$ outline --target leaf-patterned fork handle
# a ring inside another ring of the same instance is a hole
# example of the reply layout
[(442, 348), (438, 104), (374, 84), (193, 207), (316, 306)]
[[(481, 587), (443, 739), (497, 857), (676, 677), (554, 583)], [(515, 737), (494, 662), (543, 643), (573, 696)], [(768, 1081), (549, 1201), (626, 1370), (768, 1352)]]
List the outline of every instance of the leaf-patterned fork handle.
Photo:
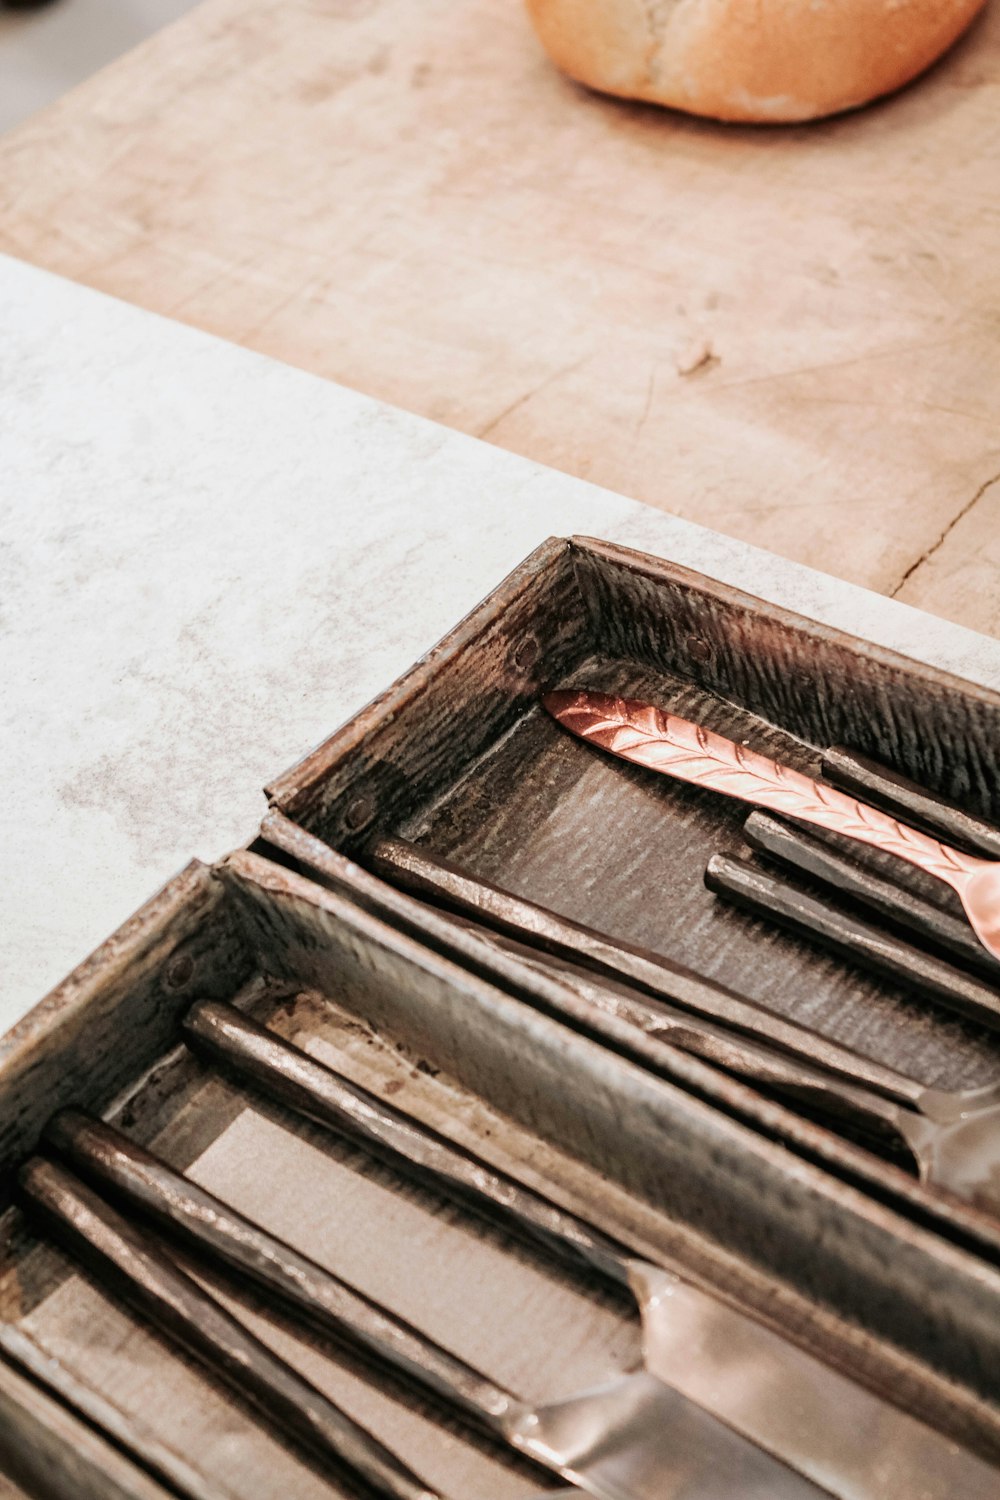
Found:
[(621, 758), (685, 781), (825, 828), (900, 857), (950, 885), (961, 894), (972, 877), (989, 863), (958, 851), (831, 786), (822, 783), (691, 722), (637, 700), (584, 691), (555, 691), (544, 696), (544, 705), (565, 729)]

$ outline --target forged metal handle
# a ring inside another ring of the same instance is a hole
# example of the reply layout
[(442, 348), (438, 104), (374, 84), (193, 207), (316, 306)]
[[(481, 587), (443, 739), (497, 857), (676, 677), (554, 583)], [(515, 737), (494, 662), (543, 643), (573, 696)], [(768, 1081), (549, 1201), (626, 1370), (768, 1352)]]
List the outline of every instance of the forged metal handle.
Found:
[(821, 835), (814, 834), (763, 811), (753, 811), (744, 823), (744, 836), (750, 847), (799, 871), (868, 908), (878, 916), (915, 933), (924, 942), (952, 953), (996, 983), (1000, 976), (1000, 962), (980, 943), (967, 920), (922, 898), (903, 885), (872, 871), (864, 864), (832, 847)]
[[(719, 1037), (749, 1036), (791, 1069), (794, 1058), (851, 1086), (913, 1105), (920, 1091), (919, 1086), (890, 1068), (858, 1054), (664, 957), (597, 931), (479, 879), (426, 848), (397, 839), (382, 838), (371, 849), (372, 864), (380, 875), (422, 898), (437, 901), (539, 952), (560, 961), (559, 977), (582, 995), (584, 982), (581, 967), (629, 986), (629, 994), (602, 1006), (600, 988), (595, 982), (584, 998), (631, 1021), (649, 1036), (663, 1036), (711, 1060), (722, 1061), (693, 1044), (707, 1033), (694, 1020), (688, 1030), (692, 1046), (679, 1039), (688, 1013), (723, 1028)], [(521, 962), (534, 962), (519, 950)]]
[(49, 1123), (44, 1137), (75, 1170), (125, 1206), (156, 1222), (209, 1260), (244, 1275), (302, 1315), (319, 1331), (344, 1339), (398, 1371), (407, 1381), (420, 1384), (489, 1430), (500, 1432), (520, 1405), (517, 1399), (416, 1329), (181, 1174), (109, 1126), (77, 1110), (63, 1110)]
[[(991, 985), (930, 953), (897, 939), (884, 929), (857, 918), (839, 906), (814, 899), (785, 880), (772, 875), (746, 861), (718, 854), (709, 857), (704, 880), (711, 891), (733, 898), (756, 915), (814, 937), (843, 957), (913, 988), (977, 1022), (996, 1029), (1000, 1023), (1000, 993)], [(922, 1091), (915, 1101), (915, 1108), (922, 1109)]]
[(823, 773), (826, 780), (869, 801), (902, 813), (907, 819), (930, 829), (953, 844), (968, 847), (985, 858), (1000, 860), (1000, 829), (964, 811), (952, 803), (876, 760), (857, 751), (841, 746), (833, 746), (823, 756)]
[(22, 1202), (64, 1248), (96, 1272), (112, 1291), (173, 1342), (180, 1345), (243, 1400), (251, 1402), (268, 1421), (323, 1462), (345, 1467), (379, 1494), (394, 1500), (441, 1500), (390, 1451), (257, 1338), (196, 1282), (179, 1269), (151, 1238), (137, 1230), (62, 1166), (36, 1156), (24, 1165), (18, 1180)]
[[(832, 1123), (848, 1121), (877, 1136), (907, 1137), (902, 1124), (912, 1111), (904, 1107), (900, 1093), (907, 1103), (917, 1104), (924, 1092), (921, 1086), (900, 1078), (894, 1099), (865, 1084), (865, 1063), (859, 1062), (860, 1081), (854, 1082), (827, 1071), (799, 1055), (789, 1053), (634, 993), (602, 983), (600, 979), (541, 955), (519, 955), (522, 963), (543, 973), (553, 965), (563, 984), (597, 1011), (628, 1022), (652, 1042), (666, 1042), (753, 1084), (759, 1085), (793, 1101), (808, 1103)], [(633, 1055), (642, 1063), (649, 1062), (638, 1047)]]
[(461, 1151), (428, 1127), (418, 1126), (406, 1116), (225, 1003), (207, 1000), (196, 1002), (182, 1022), (188, 1044), (253, 1084), (262, 1092), (311, 1119), (363, 1143), (377, 1155), (477, 1211), (500, 1219), (571, 1264), (591, 1267), (618, 1285), (629, 1288), (628, 1252), (600, 1232), (472, 1156)]

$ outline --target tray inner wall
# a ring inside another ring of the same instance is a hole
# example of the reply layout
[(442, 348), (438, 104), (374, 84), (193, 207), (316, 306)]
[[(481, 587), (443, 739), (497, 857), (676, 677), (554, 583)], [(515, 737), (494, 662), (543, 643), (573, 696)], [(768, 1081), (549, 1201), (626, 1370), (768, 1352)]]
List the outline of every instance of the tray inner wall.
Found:
[(842, 742), (873, 756), (977, 814), (1000, 822), (1000, 695), (802, 617), (680, 567), (599, 541), (582, 539), (572, 545), (576, 575), (595, 639), (605, 653), (685, 676), (819, 747)]
[[(162, 1086), (149, 1086), (124, 1108), (130, 1132), (238, 1207), (527, 1397), (557, 1398), (637, 1366), (641, 1355), (638, 1322), (629, 1307), (517, 1246), (512, 1240), (373, 1162), (368, 1155), (249, 1099), (243, 1092), (187, 1063), (172, 1068), (171, 1108), (165, 1110)], [(180, 1454), (197, 1454), (199, 1467), (227, 1494), (277, 1500), (355, 1495), (354, 1489), (322, 1477), (265, 1431), (193, 1365), (168, 1348), (94, 1282), (18, 1227), (18, 1251), (0, 1281), (0, 1307), (48, 1353)], [(253, 1297), (229, 1304), (256, 1332), (446, 1493), (516, 1500), (545, 1488), (545, 1477), (511, 1465), (411, 1396), (365, 1370), (347, 1354), (304, 1335), (289, 1321), (266, 1317)], [(379, 1036), (323, 994), (257, 984), (244, 999), (278, 1031), (410, 1109), (414, 1093), (431, 1118), (461, 1117), (471, 1136), (493, 1132), (545, 1173), (548, 1149), (485, 1105), (435, 1077), (416, 1057)]]
[[(705, 888), (702, 874), (712, 852), (747, 853), (741, 829), (748, 810), (729, 799), (672, 781), (596, 752), (559, 729), (541, 709), (535, 708), (438, 803), (403, 823), (400, 832), (467, 867), (470, 871), (574, 919), (652, 949), (927, 1083), (956, 1088), (991, 1082), (1000, 1072), (996, 1039), (898, 986), (894, 986), (720, 901)], [(563, 681), (643, 697), (808, 772), (818, 769), (816, 750), (757, 716), (676, 675), (652, 671), (629, 660), (592, 657)]]

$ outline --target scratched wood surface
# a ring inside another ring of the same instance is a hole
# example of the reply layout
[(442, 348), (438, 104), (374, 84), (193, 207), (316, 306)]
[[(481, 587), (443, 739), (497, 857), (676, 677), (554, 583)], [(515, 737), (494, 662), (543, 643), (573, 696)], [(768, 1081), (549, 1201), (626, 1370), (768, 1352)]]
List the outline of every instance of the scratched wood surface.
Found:
[(994, 6), (946, 61), (916, 86), (870, 110), (813, 127), (733, 130), (591, 95), (560, 78), (542, 54), (514, 0), (210, 0), (0, 142), (0, 248), (545, 462), (987, 631), (1000, 631), (1000, 362), (996, 357), (999, 258), (1000, 8)]

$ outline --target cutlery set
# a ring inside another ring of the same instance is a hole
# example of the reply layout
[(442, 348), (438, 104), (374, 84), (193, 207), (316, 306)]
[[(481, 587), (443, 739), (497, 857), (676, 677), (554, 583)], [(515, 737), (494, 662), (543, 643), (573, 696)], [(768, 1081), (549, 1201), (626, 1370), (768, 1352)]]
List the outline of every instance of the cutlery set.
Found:
[(599, 693), (551, 692), (544, 699), (545, 707), (560, 724), (587, 742), (632, 763), (827, 830), (905, 860), (954, 890), (981, 945), (994, 958), (1000, 957), (1000, 862), (956, 849), (835, 787), (811, 778), (695, 724), (638, 701)]
[[(223, 1279), (232, 1296), (249, 1286), (321, 1338), (351, 1351), (530, 1465), (602, 1500), (821, 1500), (890, 1500), (902, 1478), (934, 1500), (976, 1500), (992, 1472), (979, 1460), (695, 1285), (630, 1253), (607, 1235), (444, 1138), (224, 1002), (205, 1000), (193, 1005), (182, 1026), (191, 1050), (263, 1099), (347, 1139), (445, 1199), (508, 1230), (528, 1246), (635, 1298), (643, 1317), (644, 1369), (544, 1406), (526, 1402), (342, 1279), (263, 1228), (118, 1130), (78, 1109), (61, 1110), (49, 1121), (39, 1153), (20, 1170), (20, 1201), (40, 1226), (130, 1307), (258, 1412), (261, 1419), (315, 1462), (390, 1500), (442, 1500), (438, 1493), (258, 1337), (202, 1283), (205, 1274)], [(205, 1484), (132, 1433), (135, 1459), (169, 1477), (185, 1500), (217, 1500)], [(679, 1337), (704, 1365), (701, 1400), (693, 1400), (677, 1389), (676, 1352)], [(6, 1352), (24, 1361), (15, 1337)]]
[[(35, 1222), (138, 1315), (207, 1370), (312, 1463), (388, 1500), (443, 1500), (439, 1493), (254, 1333), (211, 1288), (221, 1284), (238, 1301), (243, 1289), (425, 1401), (546, 1481), (608, 1500), (889, 1500), (905, 1492), (915, 1500), (978, 1500), (996, 1477), (980, 1460), (699, 1286), (641, 1257), (532, 1189), (454, 1144), (228, 1004), (204, 998), (188, 1009), (181, 1030), (189, 1052), (258, 1098), (339, 1136), (451, 1204), (500, 1226), (538, 1253), (633, 1300), (641, 1319), (645, 1365), (594, 1390), (539, 1406), (511, 1391), (111, 1126), (77, 1108), (57, 1111), (19, 1177), (20, 1203)], [(861, 756), (830, 750), (819, 782), (695, 724), (635, 700), (573, 690), (547, 693), (543, 705), (560, 725), (588, 744), (634, 764), (754, 805), (743, 826), (746, 843), (766, 864), (718, 852), (704, 870), (709, 889), (759, 918), (774, 922), (979, 1024), (1000, 1026), (1000, 833)], [(435, 906), (446, 919), (572, 995), (592, 1034), (649, 1068), (677, 1047), (876, 1150), (911, 1162), (918, 1178), (1000, 1223), (1000, 1084), (964, 1090), (932, 1089), (649, 949), (622, 941), (511, 893), (403, 838), (375, 836), (364, 861), (379, 878)], [(114, 1415), (6, 1325), (0, 1348), (187, 1500), (224, 1500), (193, 1467)], [(678, 1339), (689, 1347), (698, 1392), (685, 1394), (677, 1365)], [(884, 855), (920, 870), (917, 880), (894, 879)], [(948, 888), (962, 908), (932, 899), (926, 876)]]
[[(272, 784), (258, 839), (213, 865), (189, 864), (0, 1043), (0, 1472), (44, 1495), (145, 1500), (316, 1500), (326, 1494), (433, 1500), (591, 1495), (601, 1500), (977, 1500), (1000, 1493), (1000, 1069), (1000, 831), (954, 805), (996, 806), (1000, 695), (666, 561), (586, 538), (551, 538), (381, 695)], [(78, 1437), (93, 1439), (97, 1481), (81, 1485)]]
[[(751, 847), (862, 903), (886, 919), (908, 927), (926, 941), (943, 946), (979, 972), (975, 976), (765, 872), (749, 862), (715, 854), (706, 866), (706, 885), (760, 916), (814, 937), (838, 953), (898, 980), (979, 1023), (1000, 1025), (1000, 861), (1000, 833), (950, 807), (902, 777), (887, 775), (872, 761), (835, 748), (823, 762), (829, 782), (821, 782), (649, 704), (599, 693), (565, 691), (546, 694), (543, 704), (557, 722), (584, 741), (631, 763), (771, 811), (751, 813), (743, 829)], [(915, 1088), (883, 1074), (851, 1083), (852, 1097), (877, 1116), (878, 1090), (894, 1102), (881, 1116), (910, 1148), (921, 1177), (1000, 1216), (1000, 1084), (959, 1092)], [(911, 864), (957, 894), (969, 925), (887, 880), (859, 870), (845, 857), (782, 819), (811, 825)], [(820, 1068), (840, 1071), (826, 1041), (796, 1037), (796, 1054)], [(935, 831), (927, 833), (852, 795), (858, 790), (921, 821)], [(970, 854), (937, 838), (937, 832), (975, 846), (980, 853)], [(831, 1090), (827, 1099), (847, 1099), (842, 1090)]]
[[(47, 1141), (80, 1175), (211, 1262), (253, 1283), (323, 1336), (348, 1343), (480, 1431), (590, 1494), (606, 1497), (687, 1494), (708, 1497), (727, 1492), (808, 1500), (825, 1492), (647, 1373), (628, 1375), (595, 1391), (542, 1408), (529, 1405), (151, 1156), (96, 1121), (75, 1115), (55, 1117)], [(236, 1338), (233, 1318), (199, 1290), (176, 1291), (162, 1252), (146, 1252), (141, 1277), (130, 1279), (128, 1295), (166, 1329), (223, 1374), (238, 1369), (237, 1390), (270, 1406), (291, 1436), (353, 1470), (381, 1493), (423, 1500), (431, 1493), (261, 1344)], [(129, 1269), (112, 1241), (125, 1233), (107, 1208), (96, 1218), (92, 1194), (48, 1162), (31, 1166), (22, 1185), (27, 1199), (49, 1219), (72, 1220), (92, 1264), (101, 1256), (121, 1273)], [(225, 1036), (226, 1020), (215, 1014), (201, 1021)], [(81, 1201), (91, 1209), (91, 1222), (81, 1225)], [(238, 1031), (242, 1019), (237, 1011), (228, 1023)], [(320, 1101), (309, 1108), (312, 1117), (324, 1111)]]
[[(1000, 1085), (955, 1092), (929, 1088), (679, 966), (662, 957), (601, 934), (471, 876), (425, 850), (397, 839), (383, 839), (372, 845), (372, 868), (399, 886), (474, 920), (480, 936), (516, 954), (522, 966), (557, 973), (561, 983), (596, 1011), (628, 1023), (648, 1044), (629, 1055), (648, 1066), (656, 1063), (656, 1043), (666, 1043), (700, 1057), (794, 1104), (805, 1104), (835, 1130), (845, 1125), (876, 1147), (894, 1144), (911, 1160), (921, 1180), (948, 1191), (992, 1215), (1000, 1215)], [(989, 1236), (994, 1248), (1000, 1248), (996, 1233)], [(764, 900), (757, 910), (771, 915)], [(769, 878), (750, 871), (762, 883)]]

